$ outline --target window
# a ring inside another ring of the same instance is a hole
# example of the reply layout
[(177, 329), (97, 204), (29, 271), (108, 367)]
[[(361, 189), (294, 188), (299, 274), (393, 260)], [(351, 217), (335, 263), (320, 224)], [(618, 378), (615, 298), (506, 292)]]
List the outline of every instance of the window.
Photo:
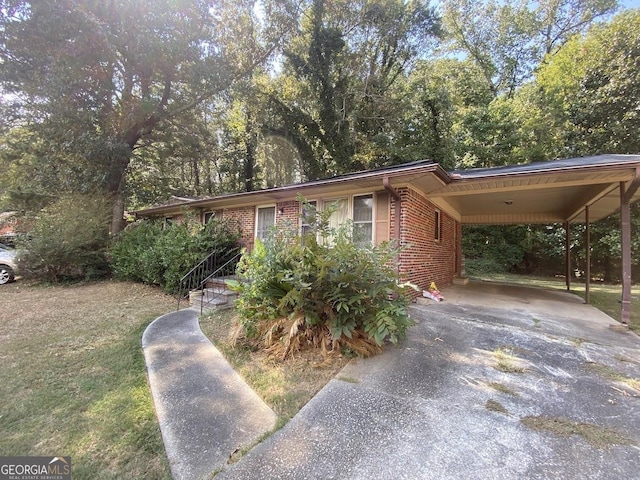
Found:
[(312, 228), (311, 223), (315, 222), (315, 217), (317, 206), (317, 201), (308, 201), (308, 206), (303, 205), (301, 211), (301, 236), (303, 237), (308, 234), (312, 232)]
[(270, 206), (268, 207), (258, 207), (256, 217), (256, 238), (263, 240), (265, 240), (271, 226), (275, 225), (275, 206)]
[(435, 225), (434, 238), (437, 242), (441, 240), (441, 211), (436, 209), (434, 213), (434, 221)]
[(354, 242), (359, 245), (365, 245), (371, 243), (373, 240), (373, 195), (353, 196), (353, 214), (354, 236)]
[(202, 221), (203, 225), (207, 225), (211, 219), (215, 217), (215, 212), (209, 211), (208, 212), (204, 212), (202, 216)]
[[(333, 203), (337, 208), (332, 214), (329, 219), (328, 225), (330, 229), (338, 229), (348, 218), (348, 202), (347, 198), (340, 198), (338, 199), (324, 200), (322, 204), (324, 210), (328, 209)], [(329, 240), (331, 242), (334, 240), (330, 237)]]

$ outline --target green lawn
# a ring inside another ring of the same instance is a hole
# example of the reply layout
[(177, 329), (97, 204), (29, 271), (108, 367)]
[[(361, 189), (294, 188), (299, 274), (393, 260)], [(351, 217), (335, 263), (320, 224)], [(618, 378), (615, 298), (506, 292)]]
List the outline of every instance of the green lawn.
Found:
[(73, 479), (171, 479), (148, 385), (141, 347), (141, 337), (145, 327), (158, 316), (175, 308), (174, 300), (154, 289), (129, 283), (103, 282), (80, 286), (60, 287), (28, 286), (21, 281), (0, 287), (0, 356), (2, 365), (0, 379), (0, 455), (71, 456)]
[[(595, 282), (590, 285), (590, 303), (613, 318), (620, 321), (621, 299), (621, 293), (622, 289), (621, 285), (612, 285)], [(478, 279), (506, 282), (528, 286), (535, 286), (562, 290), (566, 292), (566, 287), (564, 278), (526, 276), (513, 274), (489, 274), (482, 276), (477, 276)], [(630, 325), (630, 329), (640, 332), (640, 285), (636, 285), (632, 287), (632, 305)], [(571, 286), (571, 292), (584, 298), (585, 292), (585, 284), (576, 281), (572, 281)]]

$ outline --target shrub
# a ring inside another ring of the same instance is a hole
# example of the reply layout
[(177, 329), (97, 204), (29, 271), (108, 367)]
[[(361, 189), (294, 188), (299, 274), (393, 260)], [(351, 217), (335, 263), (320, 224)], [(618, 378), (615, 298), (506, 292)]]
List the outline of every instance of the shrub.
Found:
[(184, 220), (166, 225), (161, 220), (143, 220), (128, 226), (115, 240), (110, 250), (112, 268), (116, 277), (151, 284), (159, 285), (166, 291), (172, 293), (178, 292), (180, 278), (207, 256), (215, 250), (224, 254), (237, 247), (241, 232), (239, 226), (226, 220), (213, 218), (204, 226), (192, 216), (185, 216)]
[(320, 347), (324, 353), (330, 350), (348, 350), (362, 356), (368, 356), (380, 351), (385, 341), (396, 343), (412, 323), (407, 313), (408, 299), (404, 294), (407, 287), (399, 284), (397, 275), (391, 264), (398, 250), (388, 243), (377, 246), (358, 246), (352, 239), (353, 225), (347, 224), (335, 230), (326, 227), (330, 211), (314, 214), (315, 234), (299, 239), (290, 226), (279, 232), (271, 232), (264, 244), (257, 239), (253, 252), (243, 256), (237, 271), (248, 280), (231, 286), (240, 293), (236, 306), (241, 318), (242, 334), (260, 347), (283, 357), (305, 347)]
[(104, 198), (84, 195), (76, 195), (62, 198), (42, 210), (32, 222), (24, 222), (31, 224), (28, 234), (20, 243), (20, 270), (27, 276), (37, 277), (54, 282), (71, 280), (98, 278), (107, 274), (109, 269), (105, 254), (108, 244), (108, 232), (110, 217), (110, 209), (108, 203)]

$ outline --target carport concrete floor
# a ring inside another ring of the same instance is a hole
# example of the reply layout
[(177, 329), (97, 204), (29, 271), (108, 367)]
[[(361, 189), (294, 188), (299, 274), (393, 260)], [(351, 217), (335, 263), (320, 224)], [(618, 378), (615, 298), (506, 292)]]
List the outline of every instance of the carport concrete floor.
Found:
[(226, 466), (215, 478), (228, 479), (623, 479), (640, 478), (640, 390), (640, 339), (636, 334), (611, 329), (614, 320), (572, 295), (556, 291), (499, 285), (474, 283), (444, 290), (445, 302), (410, 308), (417, 325), (411, 328), (407, 339), (374, 358), (352, 361), (286, 425), (234, 464)]

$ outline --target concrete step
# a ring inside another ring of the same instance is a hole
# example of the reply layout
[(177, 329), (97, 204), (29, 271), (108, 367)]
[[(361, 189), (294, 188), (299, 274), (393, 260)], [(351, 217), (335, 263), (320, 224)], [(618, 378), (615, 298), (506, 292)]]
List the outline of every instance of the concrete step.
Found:
[(235, 296), (239, 295), (235, 292), (226, 288), (222, 289), (218, 288), (210, 288), (212, 287), (205, 289), (204, 295), (209, 298), (217, 296), (223, 296), (227, 297)]
[(234, 281), (239, 280), (234, 276), (231, 276), (227, 277), (223, 277), (211, 279), (207, 281), (207, 287), (212, 288), (227, 288), (227, 281), (232, 280)]
[(200, 292), (192, 292), (190, 295), (190, 306), (198, 309), (219, 309), (232, 308), (234, 303), (238, 296), (236, 293), (229, 290), (225, 290), (220, 292), (212, 291), (205, 291), (204, 297)]

